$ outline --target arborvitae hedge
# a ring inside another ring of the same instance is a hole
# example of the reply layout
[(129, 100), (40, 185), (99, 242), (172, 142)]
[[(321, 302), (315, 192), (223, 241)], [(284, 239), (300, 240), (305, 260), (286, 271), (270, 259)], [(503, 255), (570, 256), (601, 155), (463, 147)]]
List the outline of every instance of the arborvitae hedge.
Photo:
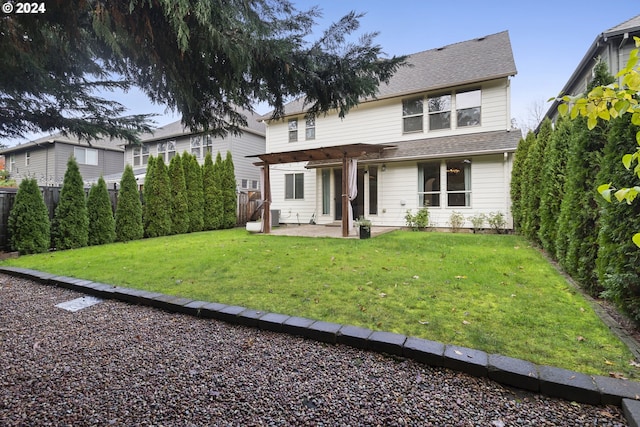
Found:
[(525, 138), (520, 140), (516, 150), (515, 155), (512, 172), (511, 187), (512, 213), (514, 224), (514, 228), (517, 230), (521, 230), (522, 226), (523, 212), (522, 207), (523, 202), (522, 189), (522, 183), (525, 177), (525, 165), (529, 149), (535, 140), (535, 134), (530, 131)]
[(171, 191), (167, 169), (162, 158), (158, 157), (153, 162), (152, 181), (149, 183), (145, 178), (144, 196), (144, 201), (145, 205), (144, 212), (146, 216), (144, 219), (146, 237), (157, 237), (169, 235), (171, 232), (172, 219), (171, 198)]
[[(599, 279), (605, 290), (604, 296), (614, 301), (638, 323), (640, 323), (640, 251), (631, 240), (634, 233), (640, 229), (640, 203), (636, 202), (630, 205), (624, 202), (620, 203), (615, 200), (608, 204), (598, 195), (601, 205), (600, 228), (598, 238), (599, 245), (597, 267)], [(604, 153), (601, 169), (597, 179), (600, 184), (612, 182), (619, 188), (626, 187), (630, 188), (638, 185), (638, 178), (632, 171), (625, 169), (621, 161), (621, 153), (632, 153), (638, 148), (634, 138), (640, 128), (631, 124), (629, 114), (612, 121)]]
[(567, 119), (560, 118), (557, 122), (546, 149), (544, 157), (545, 161), (542, 176), (542, 191), (540, 201), (540, 227), (538, 235), (542, 245), (550, 256), (557, 260), (556, 244), (561, 202), (564, 196), (564, 189), (571, 124)]
[(234, 166), (231, 152), (227, 151), (226, 157), (223, 163), (223, 169), (222, 190), (224, 205), (223, 228), (234, 228), (237, 222), (237, 192)]
[(116, 240), (124, 242), (132, 240), (141, 239), (144, 232), (142, 218), (142, 205), (140, 200), (140, 196), (132, 167), (127, 164), (121, 180), (115, 217), (116, 223)]
[(550, 120), (546, 119), (542, 123), (539, 131), (533, 143), (529, 148), (524, 167), (524, 175), (521, 185), (522, 203), (520, 207), (522, 212), (521, 225), (521, 231), (528, 239), (539, 244), (538, 232), (540, 225), (540, 202), (543, 184), (541, 178), (543, 172), (544, 160), (544, 153), (552, 131), (552, 126)]
[(202, 231), (204, 224), (203, 217), (204, 213), (203, 208), (204, 200), (202, 182), (202, 172), (197, 160), (194, 156), (184, 152), (183, 159), (183, 163), (187, 192), (189, 224), (189, 232), (195, 232)]
[(224, 220), (224, 209), (223, 186), (224, 167), (224, 163), (220, 152), (218, 151), (214, 165), (214, 185), (212, 191), (214, 195), (213, 200), (216, 202), (213, 210), (215, 228), (219, 229), (223, 228)]
[(205, 158), (204, 164), (202, 169), (203, 171), (204, 213), (204, 230), (214, 230), (219, 228), (218, 222), (216, 216), (216, 206), (219, 201), (215, 199), (217, 195), (215, 189), (216, 184), (214, 163), (210, 152), (208, 152)]
[(50, 246), (50, 223), (48, 210), (46, 206), (41, 192), (35, 179), (24, 179), (20, 183), (13, 206), (8, 219), (8, 228), (11, 247), (22, 254), (41, 253), (46, 252)]
[(88, 217), (83, 181), (79, 171), (78, 165), (73, 155), (68, 161), (58, 204), (54, 213), (53, 230), (53, 244), (56, 249), (61, 250), (77, 248), (87, 246), (88, 240), (88, 226), (89, 222)]
[(177, 154), (170, 160), (169, 171), (169, 178), (171, 190), (171, 201), (172, 217), (171, 234), (180, 234), (187, 233), (189, 229), (188, 205), (184, 172), (181, 155)]
[(153, 218), (154, 214), (151, 208), (152, 208), (147, 201), (148, 198), (153, 199), (152, 193), (155, 191), (155, 168), (156, 156), (149, 156), (145, 175), (144, 184), (142, 188), (142, 209), (143, 227), (145, 232), (144, 235), (147, 236), (147, 230), (149, 227), (149, 223)]
[(87, 209), (89, 221), (88, 228), (88, 245), (98, 245), (112, 243), (115, 239), (115, 220), (113, 211), (106, 184), (102, 176), (101, 176), (96, 184), (92, 184), (87, 201)]

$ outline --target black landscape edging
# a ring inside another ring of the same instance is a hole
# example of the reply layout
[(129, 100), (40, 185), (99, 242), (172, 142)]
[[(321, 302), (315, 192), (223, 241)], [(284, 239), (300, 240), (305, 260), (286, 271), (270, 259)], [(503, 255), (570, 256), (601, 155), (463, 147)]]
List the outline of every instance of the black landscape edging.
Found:
[(640, 382), (599, 376), (593, 376), (554, 367), (536, 365), (527, 361), (467, 348), (389, 332), (375, 331), (360, 327), (340, 324), (275, 313), (267, 313), (243, 307), (194, 300), (163, 294), (121, 287), (16, 267), (0, 267), (0, 273), (6, 274), (101, 297), (150, 306), (173, 312), (178, 312), (205, 318), (210, 318), (271, 331), (288, 333), (323, 342), (342, 344), (357, 348), (404, 357), (432, 366), (445, 367), (479, 377), (486, 377), (499, 383), (549, 396), (592, 405), (615, 405), (621, 407), (631, 427), (640, 427)]

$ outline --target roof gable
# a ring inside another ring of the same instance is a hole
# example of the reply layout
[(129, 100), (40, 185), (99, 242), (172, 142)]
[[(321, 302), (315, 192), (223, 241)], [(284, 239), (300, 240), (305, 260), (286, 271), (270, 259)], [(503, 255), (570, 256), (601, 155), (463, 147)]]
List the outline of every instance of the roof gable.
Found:
[[(409, 55), (407, 59), (408, 66), (402, 67), (393, 75), (388, 84), (381, 84), (378, 89), (377, 99), (394, 97), (437, 90), (512, 76), (517, 73), (508, 31), (502, 32)], [(285, 115), (301, 114), (306, 108), (303, 98), (299, 98), (285, 105)], [(262, 117), (268, 119), (270, 114)]]

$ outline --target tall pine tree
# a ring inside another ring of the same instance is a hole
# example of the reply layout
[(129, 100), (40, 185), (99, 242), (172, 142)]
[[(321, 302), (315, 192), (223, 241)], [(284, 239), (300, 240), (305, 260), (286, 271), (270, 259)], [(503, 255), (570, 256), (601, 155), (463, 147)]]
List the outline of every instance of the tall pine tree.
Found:
[(185, 178), (182, 162), (182, 157), (177, 153), (171, 160), (169, 166), (169, 178), (171, 190), (172, 213), (171, 220), (172, 218), (171, 234), (180, 234), (187, 233), (189, 229), (188, 205)]
[(203, 174), (204, 210), (204, 230), (214, 230), (217, 228), (216, 215), (216, 205), (217, 201), (215, 199), (216, 196), (215, 191), (215, 169), (211, 154), (209, 151), (205, 157), (203, 168)]
[(88, 230), (88, 245), (99, 245), (111, 243), (115, 240), (115, 219), (106, 184), (102, 176), (101, 176), (96, 184), (92, 184), (87, 201), (87, 208), (89, 221)]
[(149, 228), (149, 224), (152, 220), (153, 216), (153, 212), (147, 200), (152, 199), (156, 184), (155, 179), (155, 167), (156, 157), (150, 156), (148, 160), (147, 166), (145, 174), (144, 185), (142, 189), (142, 209), (143, 227), (145, 231), (145, 236), (147, 236), (147, 229)]
[(214, 164), (214, 185), (212, 190), (214, 205), (213, 211), (214, 219), (214, 225), (215, 229), (219, 229), (223, 228), (224, 218), (224, 208), (223, 187), (224, 167), (224, 163), (220, 152), (218, 152), (216, 156), (216, 160)]
[(115, 217), (116, 223), (116, 241), (125, 242), (142, 238), (144, 231), (142, 217), (142, 206), (138, 189), (134, 174), (131, 165), (127, 164), (125, 167), (120, 186)]
[(42, 194), (36, 180), (27, 178), (21, 181), (15, 200), (8, 219), (8, 228), (10, 239), (10, 244), (12, 248), (22, 254), (42, 253), (48, 250), (51, 242), (50, 235), (50, 224), (49, 213), (44, 201)]
[(72, 155), (68, 161), (58, 204), (54, 213), (53, 228), (53, 243), (55, 248), (59, 250), (78, 248), (87, 246), (88, 242), (88, 228), (89, 222), (83, 182), (76, 160)]

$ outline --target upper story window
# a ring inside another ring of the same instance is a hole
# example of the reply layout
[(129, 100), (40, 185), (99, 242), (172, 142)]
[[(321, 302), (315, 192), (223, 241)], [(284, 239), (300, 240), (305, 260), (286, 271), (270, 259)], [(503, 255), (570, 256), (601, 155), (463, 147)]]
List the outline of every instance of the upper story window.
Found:
[(456, 105), (457, 127), (475, 126), (480, 125), (481, 113), (481, 90), (471, 90), (473, 91), (460, 92), (456, 94)]
[(191, 154), (197, 158), (202, 158), (202, 152), (203, 144), (202, 137), (200, 136), (192, 136), (190, 142), (190, 148)]
[(143, 146), (133, 147), (133, 167), (146, 166), (148, 163), (149, 153), (149, 149), (147, 145), (141, 145)]
[(427, 103), (428, 103), (429, 121), (429, 130), (450, 129), (451, 127), (451, 95), (445, 95), (434, 97), (429, 97)]
[(30, 151), (26, 151), (25, 156), (25, 166), (29, 166), (30, 165), (31, 157), (31, 153)]
[(305, 139), (307, 140), (311, 140), (315, 139), (315, 117), (308, 117), (307, 119), (306, 117)]
[(91, 165), (98, 165), (98, 151), (95, 149), (76, 147), (74, 147), (74, 156), (78, 163), (78, 164)]
[(296, 119), (290, 119), (288, 123), (288, 138), (289, 142), (294, 142), (298, 141), (298, 120)]
[(418, 132), (423, 130), (423, 98), (421, 97), (404, 100), (402, 105), (403, 109), (403, 133)]
[(161, 156), (165, 162), (165, 163), (169, 163), (176, 153), (176, 141), (168, 141), (166, 142), (162, 142), (158, 144), (158, 156)]

